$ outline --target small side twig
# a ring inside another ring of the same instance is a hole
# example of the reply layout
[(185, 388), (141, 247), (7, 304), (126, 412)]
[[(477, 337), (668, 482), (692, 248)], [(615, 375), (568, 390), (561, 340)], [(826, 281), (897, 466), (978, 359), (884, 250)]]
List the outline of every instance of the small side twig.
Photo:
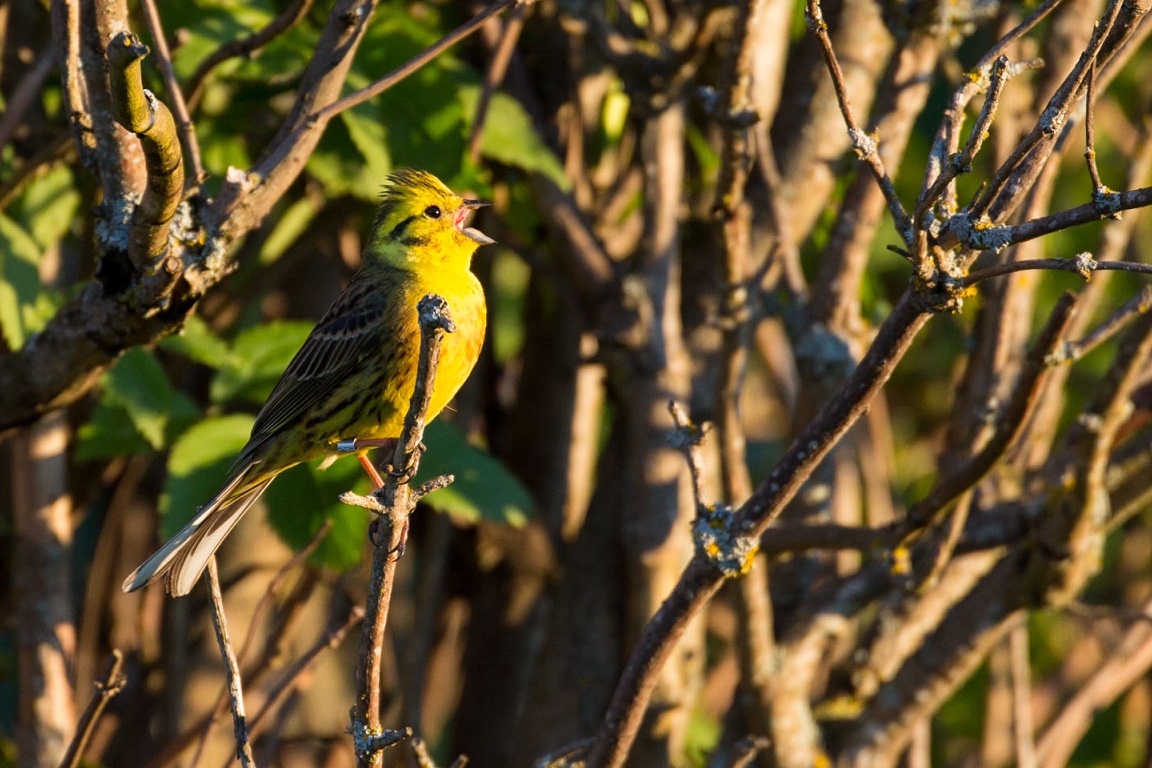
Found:
[[(409, 488), (410, 471), (419, 452), (439, 358), (442, 335), (455, 330), (446, 300), (431, 293), (421, 299), (417, 307), (421, 341), (415, 386), (393, 458), (393, 471), (388, 473), (384, 486), (373, 495), (381, 508), (381, 520), (387, 524), (388, 534), (377, 539), (374, 552), (364, 629), (361, 640), (357, 673), (357, 703), (353, 709), (351, 730), (359, 768), (379, 768), (382, 764), (382, 749), (400, 739), (383, 743), (378, 739), (384, 732), (380, 723), (380, 669), (384, 636), (397, 561), (406, 535), (408, 518), (418, 499), (417, 492)], [(341, 498), (348, 503), (362, 504), (364, 500), (345, 493)]]
[(254, 768), (255, 764), (252, 753), (246, 720), (241, 679), (237, 660), (229, 638), (215, 557), (208, 559), (207, 580), (210, 592), (213, 624), (217, 640), (225, 665), (234, 726), (234, 735), (237, 747), (237, 755), (243, 768)]
[(1074, 362), (1113, 337), (1130, 322), (1152, 309), (1152, 286), (1145, 285), (1138, 294), (1130, 299), (1108, 318), (1081, 339), (1065, 343), (1048, 358), (1049, 365)]
[(61, 763), (61, 768), (77, 768), (93, 732), (105, 708), (110, 700), (120, 693), (126, 683), (126, 678), (122, 671), (123, 655), (119, 649), (114, 649), (111, 654), (104, 673), (95, 683), (95, 690), (77, 726), (76, 732)]

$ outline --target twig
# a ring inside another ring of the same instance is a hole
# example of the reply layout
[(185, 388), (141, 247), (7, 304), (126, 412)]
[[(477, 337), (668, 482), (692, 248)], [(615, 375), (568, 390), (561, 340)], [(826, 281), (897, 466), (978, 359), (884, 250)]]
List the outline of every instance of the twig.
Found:
[(171, 57), (159, 15), (155, 0), (141, 0), (141, 8), (156, 50), (159, 68), (177, 121), (176, 125), (183, 151), (188, 160), (192, 173), (192, 184), (198, 184), (204, 179), (205, 175), (194, 124), (191, 120), (188, 107), (172, 66)]
[(79, 721), (75, 734), (61, 763), (61, 768), (77, 768), (93, 732), (108, 702), (120, 692), (126, 683), (126, 678), (122, 671), (123, 654), (118, 649), (113, 649), (103, 675), (94, 682), (95, 691)]
[[(328, 517), (306, 545), (283, 565), (270, 582), (264, 594), (249, 618), (249, 628), (238, 654), (238, 665), (244, 665), (248, 660), (249, 654), (253, 649), (265, 615), (271, 607), (278, 596), (288, 574), (303, 564), (319, 546), (333, 525), (333, 520)], [(224, 685), (212, 709), (196, 723), (166, 745), (163, 753), (174, 757), (181, 753), (198, 732), (200, 740), (190, 766), (195, 768), (199, 763), (212, 729), (220, 716), (228, 706), (228, 686)], [(244, 674), (249, 676), (249, 683), (253, 684), (253, 674), (258, 685), (262, 664), (244, 669)], [(161, 754), (155, 764), (164, 765), (172, 760), (165, 760)], [(264, 651), (265, 660), (269, 653), (270, 640)]]
[(529, 7), (528, 3), (518, 3), (503, 28), (499, 43), (493, 55), (487, 71), (475, 113), (472, 118), (472, 126), (467, 145), (470, 159), (473, 164), (479, 164), (486, 114), (493, 94), (503, 81), (514, 50), (523, 28)]
[[(1128, 628), (1116, 652), (1109, 655), (1055, 715), (1036, 744), (1036, 757), (1043, 768), (1054, 768), (1068, 764), (1074, 750), (1091, 724), (1097, 720), (1097, 715), (1115, 701), (1117, 697), (1147, 675), (1152, 665), (1152, 628), (1143, 620)], [(1146, 602), (1143, 607), (1145, 614), (1152, 610), (1152, 603)]]
[(917, 226), (921, 225), (928, 211), (946, 190), (950, 190), (954, 181), (961, 173), (968, 172), (986, 137), (996, 114), (1002, 92), (1009, 78), (1027, 68), (1034, 68), (1043, 62), (1036, 60), (1012, 68), (1006, 56), (1001, 55), (993, 62), (991, 72), (987, 82), (987, 96), (974, 125), (964, 149), (957, 155), (950, 157), (933, 183), (921, 195), (915, 211), (915, 219)]
[(1071, 321), (1076, 299), (1076, 294), (1065, 293), (1055, 306), (1036, 344), (1024, 364), (1013, 392), (1004, 411), (997, 420), (997, 430), (983, 448), (940, 482), (928, 495), (909, 510), (906, 518), (904, 544), (911, 545), (923, 531), (950, 502), (977, 483), (1004, 453), (1009, 450), (1026, 422), (1034, 406), (1044, 377), (1049, 369), (1047, 358), (1058, 345), (1065, 330)]
[(1069, 259), (1037, 259), (1002, 263), (974, 271), (957, 281), (961, 287), (968, 287), (988, 279), (1017, 272), (1031, 270), (1047, 270), (1076, 272), (1090, 279), (1091, 272), (1100, 271), (1120, 271), (1152, 274), (1152, 264), (1121, 261), (1097, 261), (1084, 254), (1081, 258)]
[(1110, 339), (1131, 321), (1152, 309), (1152, 285), (1145, 285), (1138, 294), (1130, 299), (1108, 318), (1083, 338), (1075, 341), (1066, 342), (1048, 358), (1049, 364), (1057, 364), (1074, 362), (1106, 341)]
[(378, 538), (374, 552), (364, 629), (361, 640), (357, 673), (357, 701), (352, 714), (352, 731), (358, 764), (362, 768), (379, 768), (382, 763), (382, 747), (375, 739), (382, 731), (380, 720), (380, 664), (390, 599), (394, 583), (396, 564), (405, 540), (408, 518), (418, 499), (408, 485), (422, 438), (427, 410), (431, 398), (443, 333), (455, 331), (447, 304), (443, 298), (430, 293), (421, 299), (417, 307), (421, 341), (415, 386), (393, 458), (393, 471), (388, 473), (384, 487), (373, 495), (383, 508), (381, 519), (388, 525), (388, 534)]
[[(924, 183), (925, 189), (933, 186), (936, 176), (942, 172), (947, 160), (958, 148), (960, 131), (966, 106), (986, 85), (990, 71), (996, 60), (1002, 56), (1009, 46), (1048, 15), (1062, 0), (1046, 0), (1016, 27), (998, 41), (981, 59), (972, 70), (972, 74), (953, 95), (949, 106), (945, 111), (944, 119), (933, 142)], [(945, 208), (952, 210), (956, 208), (955, 189), (952, 184), (945, 188)]]
[(906, 245), (912, 245), (912, 220), (900, 200), (877, 149), (876, 140), (865, 132), (855, 119), (841, 68), (833, 50), (826, 23), (823, 18), (820, 0), (806, 0), (806, 18), (809, 29), (817, 36), (830, 75), (832, 79), (840, 108), (854, 149), (858, 157), (868, 165), (884, 195), (898, 232)]
[[(986, 186), (969, 207), (969, 215), (975, 219), (986, 215), (993, 221), (999, 221), (1015, 207), (1021, 198), (1020, 190), (1027, 187), (1054, 147), (1072, 104), (1080, 93), (1089, 68), (1094, 66), (1095, 59), (1099, 55), (1124, 3), (1120, 0), (1111, 0), (1103, 18), (1096, 26), (1088, 45), (1081, 55), (1076, 65), (1049, 100), (1033, 128), (1018, 144), (1009, 157), (998, 169), (992, 181)], [(1016, 179), (1019, 183), (1009, 184), (1009, 179)]]
[(217, 640), (225, 665), (232, 711), (237, 756), (243, 768), (254, 768), (255, 764), (252, 754), (246, 721), (241, 680), (237, 660), (229, 639), (215, 557), (208, 559), (207, 578), (210, 593), (213, 624)]
[(336, 115), (376, 96), (392, 87), (418, 70), (445, 50), (475, 32), (488, 19), (510, 7), (524, 3), (527, 0), (500, 0), (495, 3), (429, 47), (412, 59), (379, 80), (334, 102), (314, 113), (306, 123), (326, 122)]
[(1106, 191), (1102, 183), (1096, 159), (1094, 136), (1094, 111), (1095, 85), (1097, 70), (1097, 62), (1093, 60), (1088, 74), (1086, 96), (1085, 113), (1085, 135), (1086, 147), (1084, 153), (1093, 188), (1093, 196)]
[(185, 86), (188, 92), (188, 104), (191, 109), (195, 109), (203, 95), (203, 88), (206, 78), (218, 65), (231, 58), (243, 56), (251, 56), (262, 49), (275, 38), (300, 22), (308, 12), (315, 0), (295, 0), (292, 4), (260, 30), (244, 38), (231, 41), (221, 46), (205, 57), (186, 81)]

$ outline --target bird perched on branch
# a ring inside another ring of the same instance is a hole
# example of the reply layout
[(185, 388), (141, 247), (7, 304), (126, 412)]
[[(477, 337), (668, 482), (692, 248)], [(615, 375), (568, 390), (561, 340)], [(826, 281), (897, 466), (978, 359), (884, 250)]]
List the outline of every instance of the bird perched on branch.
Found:
[(293, 358), (257, 416), (249, 440), (237, 458), (223, 487), (183, 529), (125, 579), (123, 590), (133, 591), (165, 575), (168, 593), (187, 595), (219, 546), (244, 513), (280, 472), (303, 461), (354, 452), (379, 486), (381, 478), (366, 457), (367, 448), (398, 438), (415, 383), (420, 341), (416, 305), (425, 294), (435, 293), (447, 300), (457, 331), (444, 337), (427, 418), (431, 419), (447, 404), (467, 378), (479, 356), (487, 322), (483, 289), (469, 267), (477, 246), (495, 242), (467, 224), (471, 211), (488, 204), (459, 197), (430, 173), (403, 168), (389, 175), (360, 270), (343, 290)]

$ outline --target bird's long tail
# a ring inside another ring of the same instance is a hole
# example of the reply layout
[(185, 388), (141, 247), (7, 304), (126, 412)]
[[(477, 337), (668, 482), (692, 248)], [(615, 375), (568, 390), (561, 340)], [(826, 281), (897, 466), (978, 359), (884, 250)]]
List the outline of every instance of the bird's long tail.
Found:
[(187, 525), (127, 577), (122, 586), (123, 591), (128, 592), (138, 589), (165, 575), (167, 592), (175, 596), (186, 595), (199, 578), (209, 560), (246, 511), (260, 496), (275, 475), (261, 480), (252, 477), (255, 466), (250, 464), (241, 471), (236, 472), (210, 502), (200, 509)]

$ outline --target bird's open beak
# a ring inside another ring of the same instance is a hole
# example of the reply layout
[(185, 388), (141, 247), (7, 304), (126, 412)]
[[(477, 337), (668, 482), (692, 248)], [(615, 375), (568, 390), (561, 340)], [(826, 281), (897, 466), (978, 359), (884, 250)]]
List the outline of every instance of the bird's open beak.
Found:
[(465, 199), (456, 215), (454, 223), (455, 228), (467, 237), (481, 245), (494, 244), (494, 240), (478, 230), (474, 228), (464, 226), (472, 210), (491, 205), (491, 203), (477, 200)]

